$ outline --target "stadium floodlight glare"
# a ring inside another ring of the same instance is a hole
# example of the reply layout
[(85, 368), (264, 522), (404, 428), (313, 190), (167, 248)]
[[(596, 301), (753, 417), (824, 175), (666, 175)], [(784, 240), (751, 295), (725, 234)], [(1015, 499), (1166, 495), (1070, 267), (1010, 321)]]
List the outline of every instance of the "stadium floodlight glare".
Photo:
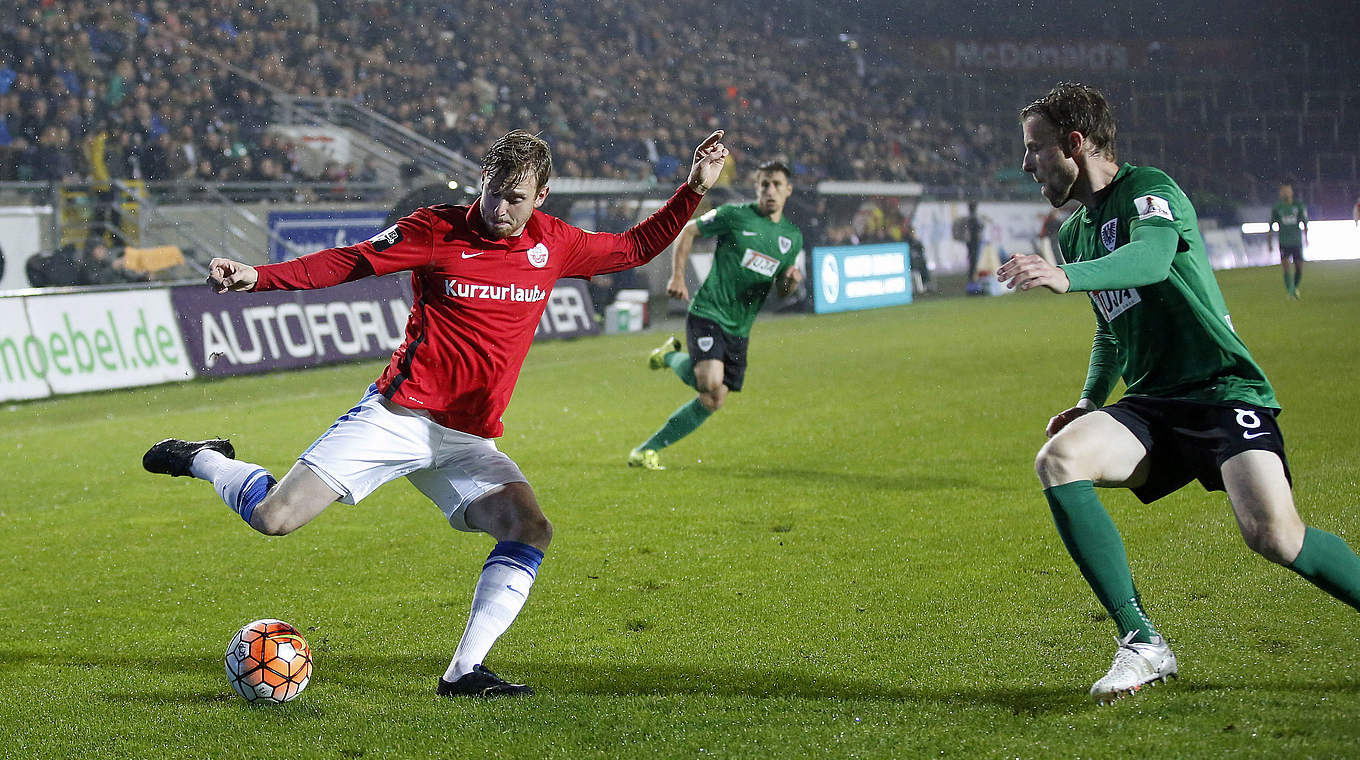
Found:
[[(1304, 252), (1305, 258), (1309, 260), (1349, 260), (1360, 259), (1360, 228), (1351, 220), (1318, 220), (1308, 222), (1307, 245)], [(1270, 224), (1263, 222), (1241, 224), (1242, 235), (1263, 235), (1270, 231)]]

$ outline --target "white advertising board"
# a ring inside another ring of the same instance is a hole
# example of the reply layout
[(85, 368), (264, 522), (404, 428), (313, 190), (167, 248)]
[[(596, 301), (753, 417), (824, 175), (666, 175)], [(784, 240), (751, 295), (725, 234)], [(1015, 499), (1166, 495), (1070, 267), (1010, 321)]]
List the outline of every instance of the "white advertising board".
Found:
[(49, 395), (138, 386), (191, 379), (196, 375), (187, 357), (176, 316), (166, 290), (136, 290), (68, 295), (37, 296), (0, 301), (0, 392), (0, 399), (36, 398)]

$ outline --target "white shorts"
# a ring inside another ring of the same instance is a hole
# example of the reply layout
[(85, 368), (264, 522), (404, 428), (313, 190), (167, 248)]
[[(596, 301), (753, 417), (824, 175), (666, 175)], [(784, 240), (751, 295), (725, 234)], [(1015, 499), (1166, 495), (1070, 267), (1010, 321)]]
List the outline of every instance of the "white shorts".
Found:
[(403, 408), (387, 400), (373, 385), (356, 406), (344, 414), (298, 458), (338, 494), (341, 502), (354, 505), (384, 484), (403, 475), (442, 510), (453, 529), (472, 531), (463, 517), (467, 506), (479, 496), (509, 483), (527, 482), (517, 465), (496, 447), (494, 440), (447, 428), (432, 421), (425, 412)]

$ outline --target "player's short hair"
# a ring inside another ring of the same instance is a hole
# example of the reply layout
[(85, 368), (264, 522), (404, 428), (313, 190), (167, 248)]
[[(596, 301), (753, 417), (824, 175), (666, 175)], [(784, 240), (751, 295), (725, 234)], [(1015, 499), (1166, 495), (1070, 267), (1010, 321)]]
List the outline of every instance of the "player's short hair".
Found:
[(551, 174), (552, 166), (551, 150), (544, 140), (524, 130), (513, 130), (495, 141), (483, 158), (482, 166), (489, 182), (500, 177), (499, 187), (493, 187), (493, 191), (499, 192), (519, 184), (525, 178), (532, 175), (536, 177), (536, 189), (542, 188), (547, 182)]
[(1082, 133), (1097, 149), (1112, 160), (1116, 160), (1115, 146), (1116, 128), (1115, 121), (1105, 98), (1098, 90), (1087, 85), (1071, 82), (1061, 82), (1047, 94), (1023, 108), (1020, 112), (1021, 121), (1034, 114), (1042, 116), (1062, 135), (1075, 131)]
[(782, 160), (774, 159), (763, 163), (757, 167), (757, 173), (767, 173), (782, 172), (785, 176), (786, 180), (791, 182), (793, 175), (792, 171)]

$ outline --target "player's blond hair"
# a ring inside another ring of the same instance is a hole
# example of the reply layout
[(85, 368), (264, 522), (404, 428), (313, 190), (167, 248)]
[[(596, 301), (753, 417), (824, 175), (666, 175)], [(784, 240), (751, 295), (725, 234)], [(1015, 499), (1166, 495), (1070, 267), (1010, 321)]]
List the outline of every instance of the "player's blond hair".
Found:
[(527, 176), (536, 176), (536, 190), (546, 185), (552, 170), (551, 150), (544, 140), (524, 130), (513, 130), (495, 141), (483, 158), (482, 166), (488, 181), (498, 183), (492, 190), (499, 192), (517, 185)]

